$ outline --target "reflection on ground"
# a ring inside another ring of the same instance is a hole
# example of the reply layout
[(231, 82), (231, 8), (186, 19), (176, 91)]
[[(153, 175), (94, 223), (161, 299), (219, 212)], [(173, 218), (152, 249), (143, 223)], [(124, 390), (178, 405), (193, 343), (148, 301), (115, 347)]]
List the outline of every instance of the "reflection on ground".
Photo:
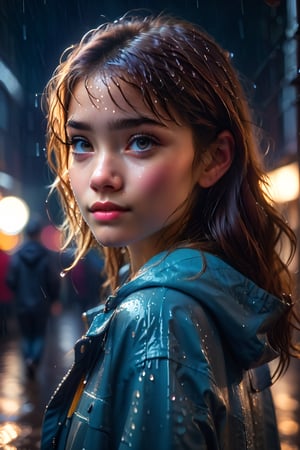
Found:
[(300, 360), (292, 360), (289, 370), (282, 378), (275, 383), (272, 389), (275, 403), (279, 430), (282, 443), (282, 450), (300, 450), (300, 367)]
[(9, 334), (5, 337), (1, 337), (0, 348), (0, 449), (7, 450), (34, 450), (40, 448), (40, 431), (44, 409), (52, 393), (72, 363), (73, 357), (72, 349), (75, 341), (83, 334), (83, 325), (78, 310), (65, 311), (58, 317), (52, 317), (49, 326), (47, 344), (42, 364), (34, 380), (28, 380), (25, 373), (20, 353), (17, 325), (13, 319), (9, 324)]

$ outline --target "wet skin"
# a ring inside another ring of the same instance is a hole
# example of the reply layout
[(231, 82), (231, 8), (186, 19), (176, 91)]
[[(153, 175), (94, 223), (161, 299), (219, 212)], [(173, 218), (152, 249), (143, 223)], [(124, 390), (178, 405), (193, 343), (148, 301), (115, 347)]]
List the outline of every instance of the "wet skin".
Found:
[(70, 103), (67, 125), (68, 138), (71, 145), (71, 154), (69, 164), (69, 176), (72, 188), (82, 214), (97, 240), (105, 246), (128, 246), (132, 264), (137, 268), (157, 252), (158, 238), (166, 227), (175, 222), (182, 212), (182, 205), (189, 196), (199, 177), (192, 169), (194, 154), (193, 142), (191, 129), (186, 126), (181, 126), (172, 121), (158, 119), (145, 105), (141, 96), (135, 91), (126, 86), (126, 93), (135, 109), (128, 105), (115, 86), (111, 86), (111, 93), (116, 100), (120, 108), (115, 105), (102, 82), (96, 78), (89, 81), (89, 91), (94, 98), (92, 102), (84, 84), (80, 82), (76, 87)]

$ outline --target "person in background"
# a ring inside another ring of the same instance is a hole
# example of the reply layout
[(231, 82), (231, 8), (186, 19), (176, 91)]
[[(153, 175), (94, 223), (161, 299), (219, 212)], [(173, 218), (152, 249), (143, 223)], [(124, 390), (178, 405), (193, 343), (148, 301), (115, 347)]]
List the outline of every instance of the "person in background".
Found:
[[(192, 23), (164, 15), (139, 17), (127, 15), (87, 33), (80, 42), (67, 50), (45, 91), (48, 126), (48, 162), (55, 175), (53, 187), (60, 195), (64, 213), (65, 246), (75, 243), (77, 251), (68, 271), (96, 244), (104, 249), (107, 278), (111, 291), (103, 306), (88, 314), (90, 325), (86, 335), (75, 344), (75, 363), (48, 404), (44, 418), (41, 449), (76, 450), (181, 450), (185, 449), (218, 450), (278, 450), (280, 445), (270, 387), (272, 380), (268, 366), (269, 361), (277, 359), (278, 370), (272, 374), (274, 380), (285, 371), (292, 356), (300, 357), (292, 331), (299, 325), (289, 264), (295, 252), (296, 237), (266, 192), (267, 177), (261, 160), (254, 122), (240, 82), (227, 53), (211, 37)], [(129, 271), (120, 278), (120, 270), (129, 260)], [(286, 261), (280, 251), (282, 242), (289, 256)]]
[(8, 332), (8, 319), (12, 313), (12, 306), (13, 294), (7, 284), (6, 277), (7, 279), (7, 273), (10, 261), (10, 255), (2, 249), (0, 247), (0, 336), (6, 336)]
[(36, 370), (40, 364), (44, 349), (49, 316), (52, 308), (58, 304), (60, 288), (60, 278), (59, 274), (53, 253), (44, 246), (41, 242), (40, 237), (42, 229), (42, 220), (38, 217), (33, 216), (29, 221), (25, 231), (25, 241), (21, 247), (12, 256), (7, 276), (7, 283), (14, 293), (15, 299), (15, 307), (21, 338), (21, 347), (22, 353), (26, 367), (26, 371), (29, 378), (34, 378)]

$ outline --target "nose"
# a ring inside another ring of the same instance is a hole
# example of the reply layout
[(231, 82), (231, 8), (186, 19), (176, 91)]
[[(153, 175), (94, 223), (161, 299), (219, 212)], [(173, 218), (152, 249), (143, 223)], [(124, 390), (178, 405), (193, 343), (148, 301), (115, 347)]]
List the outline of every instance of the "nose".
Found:
[(123, 185), (123, 178), (121, 174), (122, 173), (120, 163), (115, 155), (112, 155), (104, 151), (99, 154), (93, 161), (95, 165), (93, 168), (90, 179), (90, 186), (93, 190), (98, 191), (104, 191), (106, 190), (117, 191), (121, 189)]

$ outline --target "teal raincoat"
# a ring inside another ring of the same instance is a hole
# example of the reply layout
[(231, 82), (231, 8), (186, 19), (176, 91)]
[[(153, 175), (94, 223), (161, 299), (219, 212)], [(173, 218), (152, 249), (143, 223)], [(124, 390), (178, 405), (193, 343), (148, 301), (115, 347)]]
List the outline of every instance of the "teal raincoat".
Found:
[(273, 405), (269, 388), (270, 378), (267, 362), (277, 357), (267, 340), (266, 334), (288, 306), (262, 289), (217, 257), (187, 248), (157, 255), (144, 266), (134, 280), (124, 284), (116, 293), (108, 298), (105, 305), (87, 314), (91, 324), (87, 334), (75, 344), (75, 362), (50, 401), (45, 414), (41, 450), (181, 450), (185, 449), (214, 450), (276, 450), (280, 448)]

